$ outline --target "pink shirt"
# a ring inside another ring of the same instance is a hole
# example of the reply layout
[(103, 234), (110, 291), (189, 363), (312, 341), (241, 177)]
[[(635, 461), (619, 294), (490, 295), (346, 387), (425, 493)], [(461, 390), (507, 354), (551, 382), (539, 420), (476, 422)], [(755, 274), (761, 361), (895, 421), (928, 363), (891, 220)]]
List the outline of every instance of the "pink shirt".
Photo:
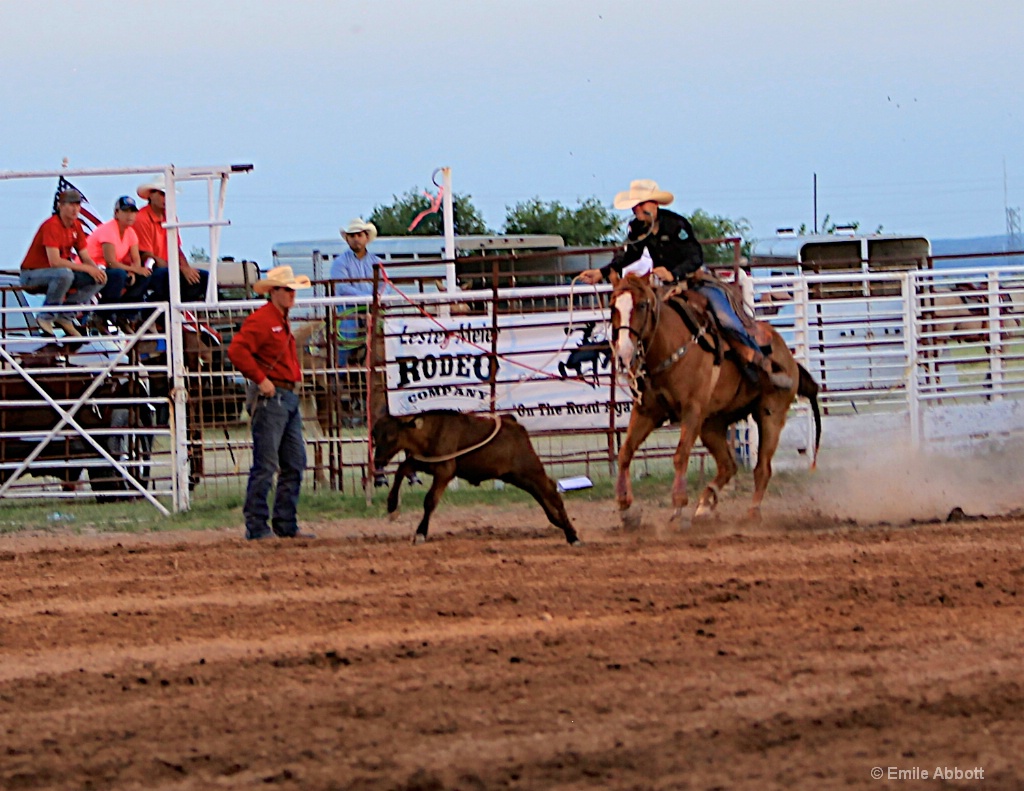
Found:
[(139, 242), (137, 234), (132, 227), (126, 227), (123, 237), (120, 235), (119, 226), (116, 220), (111, 220), (97, 227), (87, 240), (87, 251), (97, 265), (102, 268), (106, 266), (102, 248), (103, 243), (113, 244), (115, 261), (127, 264), (131, 264), (130, 249), (133, 245), (137, 246)]

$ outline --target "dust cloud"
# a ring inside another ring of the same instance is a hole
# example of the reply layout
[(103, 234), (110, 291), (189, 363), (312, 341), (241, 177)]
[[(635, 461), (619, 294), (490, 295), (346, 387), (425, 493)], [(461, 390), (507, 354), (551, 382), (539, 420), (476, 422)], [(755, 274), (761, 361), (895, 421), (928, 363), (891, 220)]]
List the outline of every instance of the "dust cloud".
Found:
[(824, 453), (816, 475), (802, 476), (802, 485), (784, 495), (791, 504), (801, 501), (818, 512), (840, 520), (900, 522), (904, 521), (944, 519), (957, 507), (970, 516), (992, 516), (1006, 514), (1024, 507), (1024, 442), (987, 452), (963, 449), (941, 454), (899, 449), (874, 450), (863, 448), (831, 458)]

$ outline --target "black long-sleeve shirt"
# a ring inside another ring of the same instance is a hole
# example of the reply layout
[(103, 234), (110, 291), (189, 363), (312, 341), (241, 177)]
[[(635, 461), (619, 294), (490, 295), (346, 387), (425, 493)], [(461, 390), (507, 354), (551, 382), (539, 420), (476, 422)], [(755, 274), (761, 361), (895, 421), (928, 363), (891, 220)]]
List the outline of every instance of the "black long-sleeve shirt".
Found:
[(601, 269), (603, 277), (607, 280), (612, 269), (620, 274), (623, 268), (640, 259), (645, 248), (649, 251), (654, 267), (663, 266), (671, 272), (677, 281), (703, 267), (703, 250), (688, 220), (675, 212), (660, 207), (657, 217), (658, 232), (647, 235), (648, 226), (637, 218), (629, 223), (625, 249), (614, 257), (611, 263)]

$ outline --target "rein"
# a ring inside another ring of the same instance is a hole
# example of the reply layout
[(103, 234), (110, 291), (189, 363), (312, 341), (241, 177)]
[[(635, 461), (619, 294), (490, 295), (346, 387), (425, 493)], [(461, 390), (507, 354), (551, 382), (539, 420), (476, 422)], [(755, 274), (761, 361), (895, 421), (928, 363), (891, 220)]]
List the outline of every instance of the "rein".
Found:
[[(655, 334), (660, 321), (662, 303), (655, 294), (654, 303), (654, 310), (655, 316), (653, 326), (648, 334), (647, 326), (650, 321), (649, 317), (639, 332), (631, 327), (619, 327), (618, 332), (625, 330), (637, 337), (637, 345), (634, 357), (635, 363), (631, 365), (627, 372), (631, 380), (631, 387), (635, 393), (640, 392), (637, 383), (641, 376), (641, 367), (646, 364), (646, 349), (645, 336)], [(697, 332), (691, 334), (691, 338), (679, 347), (668, 357), (647, 373), (650, 377), (655, 377), (664, 373), (680, 361), (698, 340), (706, 334), (711, 322), (707, 318)]]
[(500, 430), (502, 423), (501, 415), (493, 415), (492, 419), (495, 425), (491, 434), (482, 441), (470, 447), (456, 451), (447, 455), (434, 457), (426, 457), (410, 454), (414, 460), (426, 463), (442, 463), (460, 457), (476, 450), (490, 443), (496, 436)]

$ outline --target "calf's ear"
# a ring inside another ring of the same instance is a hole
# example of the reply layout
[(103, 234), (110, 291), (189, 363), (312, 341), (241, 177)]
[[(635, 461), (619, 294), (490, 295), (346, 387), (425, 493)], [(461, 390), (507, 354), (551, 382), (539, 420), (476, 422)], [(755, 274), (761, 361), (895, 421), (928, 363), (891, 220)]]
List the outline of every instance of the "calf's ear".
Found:
[(417, 417), (414, 421), (413, 426), (418, 430), (423, 428), (424, 421), (422, 417)]

